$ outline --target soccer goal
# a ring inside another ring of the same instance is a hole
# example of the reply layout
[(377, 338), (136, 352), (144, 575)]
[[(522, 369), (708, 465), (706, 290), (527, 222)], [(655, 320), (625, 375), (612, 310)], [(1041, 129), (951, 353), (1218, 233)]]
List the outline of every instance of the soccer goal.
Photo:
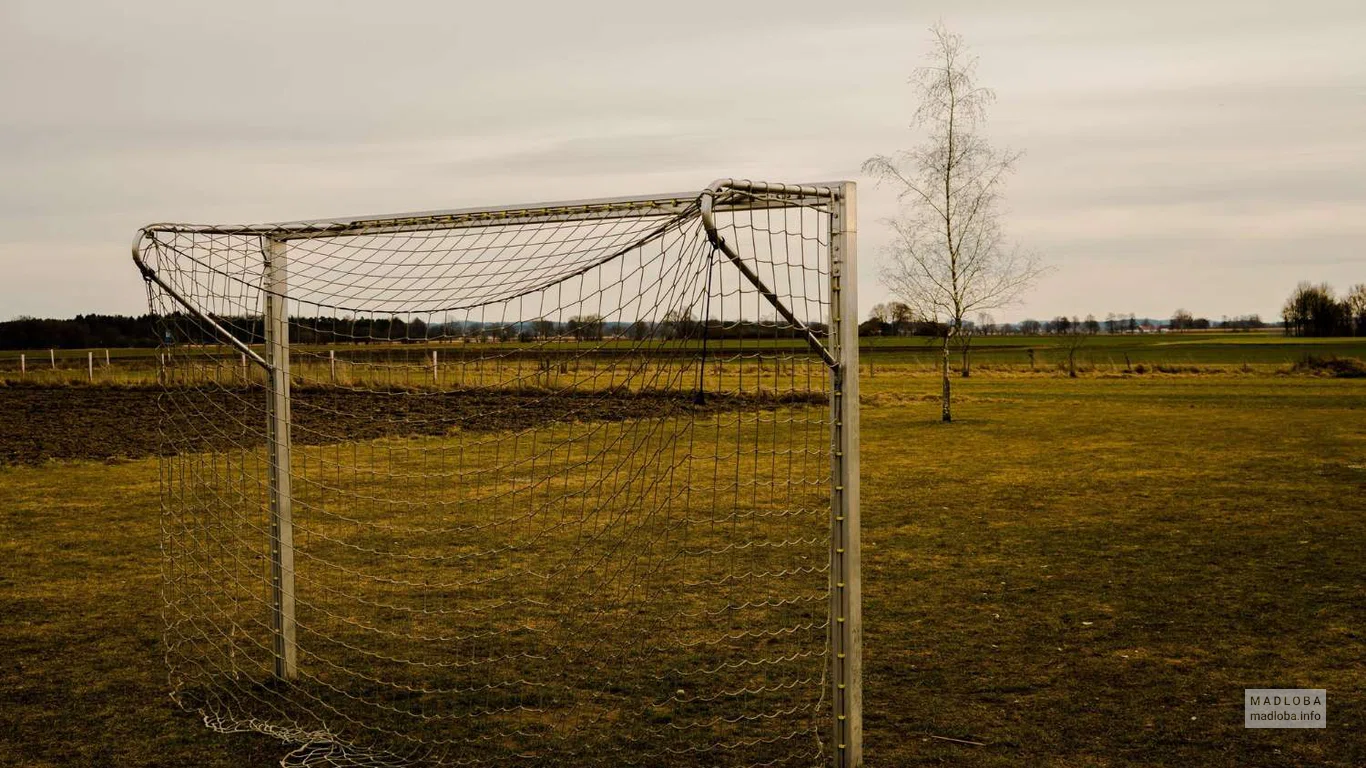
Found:
[(250, 226), (151, 225), (138, 232), (132, 250), (165, 337), (159, 361), (165, 648), (175, 700), (219, 731), (256, 731), (281, 739), (292, 766), (852, 766), (861, 765), (861, 654), (855, 185), (850, 183), (783, 184), (722, 180), (699, 192)]

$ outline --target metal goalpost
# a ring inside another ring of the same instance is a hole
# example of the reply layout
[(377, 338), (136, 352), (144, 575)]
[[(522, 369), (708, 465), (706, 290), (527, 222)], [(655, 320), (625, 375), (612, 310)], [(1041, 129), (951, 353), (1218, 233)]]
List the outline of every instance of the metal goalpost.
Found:
[(167, 654), (176, 700), (218, 730), (259, 730), (292, 745), (285, 764), (351, 766), (453, 764), (862, 765), (862, 705), (856, 192), (853, 182), (783, 184), (724, 179), (698, 192), (244, 226), (152, 225), (137, 231), (132, 252), (168, 341), (163, 412), (162, 513)]

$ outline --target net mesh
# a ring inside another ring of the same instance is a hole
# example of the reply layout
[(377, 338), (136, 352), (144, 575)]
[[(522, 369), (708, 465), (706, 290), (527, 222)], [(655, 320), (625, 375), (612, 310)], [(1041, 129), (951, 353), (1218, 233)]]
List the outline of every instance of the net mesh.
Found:
[[(157, 226), (142, 233), (150, 306), (164, 324), (161, 463), (165, 641), (175, 700), (220, 731), (262, 731), (290, 744), (287, 766), (509, 765), (775, 766), (821, 764), (830, 750), (828, 679), (830, 610), (831, 372), (806, 333), (823, 338), (830, 322), (830, 213), (823, 199), (733, 193), (714, 218), (716, 231), (791, 315), (785, 318), (704, 230), (699, 199), (639, 201), (593, 208), (531, 209), (274, 228)], [(279, 530), (272, 525), (271, 378), (266, 366), (267, 298), (288, 296), (288, 494), (292, 516), (295, 668), (280, 675)]]

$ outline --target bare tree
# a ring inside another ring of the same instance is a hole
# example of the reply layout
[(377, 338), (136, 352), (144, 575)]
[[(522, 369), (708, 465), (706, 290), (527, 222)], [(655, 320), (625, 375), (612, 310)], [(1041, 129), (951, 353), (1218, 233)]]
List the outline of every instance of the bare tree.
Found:
[(1366, 283), (1351, 286), (1344, 301), (1346, 305), (1353, 335), (1366, 335)]
[(597, 341), (602, 340), (604, 336), (605, 322), (601, 315), (591, 314), (571, 317), (565, 326), (566, 331), (579, 341)]
[(995, 94), (975, 83), (976, 58), (969, 54), (961, 37), (938, 25), (932, 29), (933, 49), (927, 57), (931, 64), (917, 69), (911, 79), (920, 100), (912, 125), (929, 133), (923, 145), (891, 156), (876, 156), (863, 163), (865, 173), (897, 187), (902, 213), (889, 222), (896, 236), (879, 273), (882, 281), (920, 317), (942, 324), (942, 421), (951, 421), (950, 348), (955, 337), (964, 332), (964, 318), (973, 313), (1002, 308), (1013, 303), (1044, 272), (1036, 258), (1006, 244), (1000, 225), (1000, 191), (1020, 154), (995, 150), (979, 132)]
[(1084, 324), (1074, 318), (1062, 332), (1067, 356), (1068, 374), (1069, 378), (1078, 378), (1077, 359), (1077, 353), (1085, 344), (1090, 333)]
[(1287, 301), (1282, 311), (1283, 320), (1287, 334), (1299, 336), (1332, 336), (1351, 332), (1348, 328), (1350, 310), (1347, 304), (1337, 300), (1331, 287), (1326, 282), (1315, 285), (1302, 281)]
[(894, 302), (889, 305), (895, 335), (899, 336), (908, 335), (914, 332), (915, 320), (914, 314), (909, 306), (901, 302)]
[(541, 317), (540, 319), (533, 321), (533, 328), (536, 335), (542, 339), (548, 339), (555, 335), (558, 326), (556, 322)]
[(693, 338), (695, 331), (702, 325), (693, 317), (692, 306), (679, 309), (671, 309), (666, 312), (661, 323), (664, 330), (665, 338), (672, 340), (680, 340)]
[(973, 338), (981, 332), (978, 326), (970, 322), (966, 322), (952, 335), (956, 340), (961, 356), (959, 375), (964, 378), (971, 377), (971, 370), (970, 349)]
[(1175, 331), (1188, 330), (1194, 327), (1195, 318), (1189, 311), (1179, 308), (1173, 314), (1169, 323), (1169, 329)]

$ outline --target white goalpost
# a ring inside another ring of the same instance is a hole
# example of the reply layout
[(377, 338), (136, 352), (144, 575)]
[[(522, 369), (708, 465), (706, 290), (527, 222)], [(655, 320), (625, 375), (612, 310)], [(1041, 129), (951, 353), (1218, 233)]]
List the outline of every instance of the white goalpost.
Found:
[(858, 766), (862, 764), (856, 204), (853, 182), (781, 184), (727, 179), (698, 192), (246, 226), (151, 225), (137, 232), (132, 252), (162, 326), (161, 460), (164, 636), (174, 699), (218, 731), (257, 731), (282, 740), (290, 766)]

